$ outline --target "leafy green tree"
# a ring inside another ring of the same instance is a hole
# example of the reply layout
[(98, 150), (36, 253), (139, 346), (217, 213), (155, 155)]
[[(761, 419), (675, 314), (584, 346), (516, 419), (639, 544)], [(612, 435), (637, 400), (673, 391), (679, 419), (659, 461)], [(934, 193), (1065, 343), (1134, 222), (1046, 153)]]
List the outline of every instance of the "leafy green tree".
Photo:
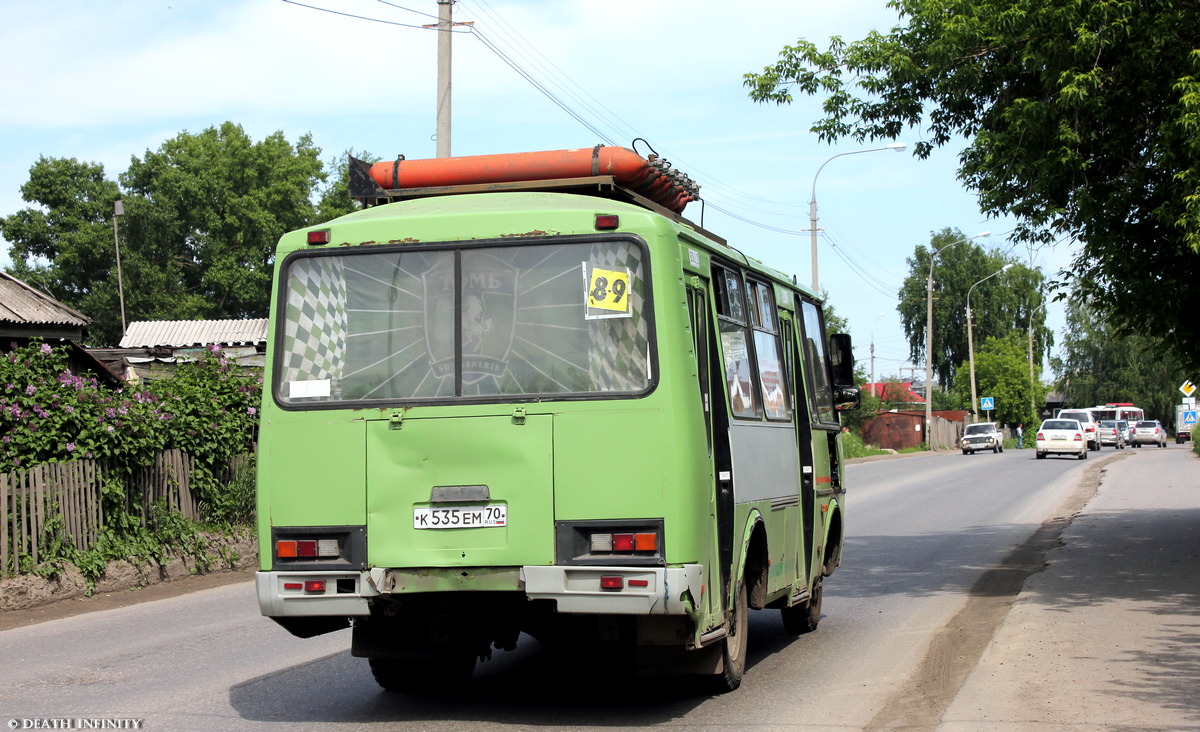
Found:
[(30, 168), (29, 179), (20, 189), (23, 199), (38, 205), (0, 219), (0, 234), (10, 242), (11, 274), (96, 320), (104, 320), (111, 312), (117, 331), (120, 327), (113, 228), (113, 202), (121, 197), (117, 183), (107, 178), (102, 165), (70, 159), (40, 157)]
[(1179, 401), (1178, 386), (1190, 377), (1190, 373), (1166, 346), (1163, 339), (1156, 336), (1120, 333), (1111, 323), (1108, 308), (1092, 308), (1080, 299), (1070, 299), (1066, 310), (1067, 330), (1063, 345), (1064, 357), (1058, 367), (1060, 375), (1057, 387), (1068, 405), (1085, 407), (1114, 402), (1130, 402), (1144, 409), (1148, 419), (1160, 419), (1170, 429), (1174, 428), (1175, 406)]
[(1200, 4), (1173, 0), (1078, 2), (1074, 0), (963, 0), (953, 3), (922, 0), (892, 0), (901, 24), (850, 44), (835, 36), (824, 51), (805, 39), (783, 49), (778, 62), (744, 78), (752, 99), (790, 103), (793, 91), (824, 97), (824, 116), (811, 127), (824, 141), (895, 139), (907, 129), (920, 128), (926, 138), (916, 144), (915, 155), (924, 158), (936, 147), (969, 140), (960, 158), (959, 178), (977, 194), (984, 212), (1015, 215), (1022, 222), (1016, 237), (1033, 243), (1075, 238), (1083, 247), (1072, 268), (1079, 278), (1075, 293), (1096, 302), (1153, 302), (1153, 308), (1114, 308), (1109, 321), (1121, 332), (1142, 330), (1159, 334), (1187, 365), (1200, 366), (1200, 320), (1188, 312), (1185, 298), (1167, 296), (1193, 291), (1200, 258)]
[[(134, 157), (119, 186), (105, 177), (102, 165), (42, 157), (30, 170), (30, 179), (22, 188), (23, 199), (35, 205), (0, 220), (0, 233), (11, 243), (12, 273), (93, 319), (90, 342), (95, 345), (116, 345), (122, 333), (113, 229), (113, 202), (123, 200), (125, 214), (118, 219), (126, 320), (225, 319), (267, 316), (274, 247), (282, 233), (315, 223), (314, 189), (327, 180), (317, 149), (306, 134), (293, 147), (279, 131), (256, 143), (238, 125), (229, 122), (194, 135), (184, 132), (139, 159)], [(339, 215), (350, 203), (348, 197), (327, 188), (319, 198), (330, 216)]]
[(284, 232), (305, 226), (316, 220), (311, 196), (315, 186), (326, 179), (316, 148), (307, 134), (293, 147), (279, 131), (256, 143), (247, 136), (241, 126), (228, 122), (195, 135), (185, 132), (163, 144), (158, 151), (147, 151), (143, 159), (134, 158), (120, 180), (129, 193), (152, 204), (156, 222), (142, 232), (146, 238), (134, 244), (158, 247), (177, 258), (183, 278), (183, 291), (208, 303), (208, 318), (265, 317), (268, 310), (274, 246)]
[[(991, 412), (991, 419), (1002, 424), (1015, 425), (1021, 423), (1028, 425), (1036, 423), (1036, 414), (1030, 410), (1030, 403), (1043, 404), (1045, 399), (1045, 389), (1038, 378), (1030, 382), (1026, 335), (1017, 331), (1006, 335), (988, 338), (981, 346), (976, 348), (975, 357), (976, 384), (979, 397), (989, 396), (995, 399), (996, 409)], [(969, 364), (960, 364), (963, 376), (954, 383), (953, 392), (961, 403), (969, 405), (971, 392)], [(984, 418), (986, 413), (980, 412), (979, 417)]]
[[(942, 250), (933, 261), (933, 339), (932, 370), (939, 384), (950, 389), (957, 381), (957, 366), (967, 360), (969, 353), (966, 305), (970, 293), (974, 341), (977, 347), (991, 337), (1005, 335), (1015, 330), (1028, 331), (1031, 322), (1035, 336), (1037, 362), (1053, 342), (1051, 333), (1045, 326), (1045, 280), (1040, 270), (1028, 268), (997, 252), (985, 250), (973, 241), (965, 241), (962, 232), (951, 227), (932, 234), (929, 248), (918, 246), (907, 261), (911, 271), (902, 284), (897, 308), (910, 347), (910, 357), (914, 363), (925, 363), (930, 263), (932, 254)], [(1007, 265), (1013, 265), (1006, 272), (984, 280)]]

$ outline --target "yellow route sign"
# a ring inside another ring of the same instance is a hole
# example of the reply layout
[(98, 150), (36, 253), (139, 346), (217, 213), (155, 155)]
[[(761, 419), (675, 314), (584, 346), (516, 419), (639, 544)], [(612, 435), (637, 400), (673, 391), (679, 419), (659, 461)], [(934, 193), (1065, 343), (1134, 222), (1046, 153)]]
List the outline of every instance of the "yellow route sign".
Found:
[(1196, 392), (1197, 388), (1190, 380), (1186, 380), (1178, 389), (1187, 397), (1192, 397), (1195, 392)]

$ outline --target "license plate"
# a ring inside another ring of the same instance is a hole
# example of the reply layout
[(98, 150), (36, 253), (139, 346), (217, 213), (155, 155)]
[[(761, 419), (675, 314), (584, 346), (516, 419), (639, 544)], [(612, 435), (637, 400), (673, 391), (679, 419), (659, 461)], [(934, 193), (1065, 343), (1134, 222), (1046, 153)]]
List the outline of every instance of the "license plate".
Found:
[(1050, 438), (1054, 441), (1065, 441), (1067, 437), (1063, 436), (1053, 436)]
[(414, 507), (414, 529), (445, 529), (495, 527), (507, 526), (507, 507), (503, 504), (492, 504), (484, 506), (434, 508)]

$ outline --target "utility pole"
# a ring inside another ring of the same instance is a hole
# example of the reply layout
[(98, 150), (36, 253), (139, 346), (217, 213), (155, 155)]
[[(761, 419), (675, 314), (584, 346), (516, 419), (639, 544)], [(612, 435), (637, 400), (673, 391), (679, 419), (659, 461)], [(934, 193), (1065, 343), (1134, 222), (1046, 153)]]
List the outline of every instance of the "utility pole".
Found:
[(434, 25), (424, 25), (423, 28), (436, 28), (438, 32), (437, 55), (437, 110), (436, 133), (436, 158), (451, 157), (451, 119), (452, 35), (454, 26), (472, 26), (474, 22), (464, 22), (456, 23), (452, 21), (452, 10), (453, 0), (437, 0), (438, 8), (438, 23)]
[(451, 157), (451, 103), (452, 9), (452, 0), (437, 0), (438, 7), (437, 78), (437, 113), (436, 136), (436, 158)]

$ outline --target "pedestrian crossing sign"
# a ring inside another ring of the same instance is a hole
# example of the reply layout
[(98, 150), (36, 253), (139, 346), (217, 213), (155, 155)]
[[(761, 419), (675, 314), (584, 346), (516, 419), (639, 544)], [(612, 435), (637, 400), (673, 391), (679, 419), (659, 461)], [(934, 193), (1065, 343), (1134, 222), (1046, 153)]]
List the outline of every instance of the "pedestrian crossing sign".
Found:
[(987, 411), (995, 409), (994, 401), (994, 397), (981, 397), (980, 402), (980, 409)]
[(1185, 411), (1183, 414), (1183, 423), (1187, 425), (1195, 425), (1197, 422), (1197, 411)]

